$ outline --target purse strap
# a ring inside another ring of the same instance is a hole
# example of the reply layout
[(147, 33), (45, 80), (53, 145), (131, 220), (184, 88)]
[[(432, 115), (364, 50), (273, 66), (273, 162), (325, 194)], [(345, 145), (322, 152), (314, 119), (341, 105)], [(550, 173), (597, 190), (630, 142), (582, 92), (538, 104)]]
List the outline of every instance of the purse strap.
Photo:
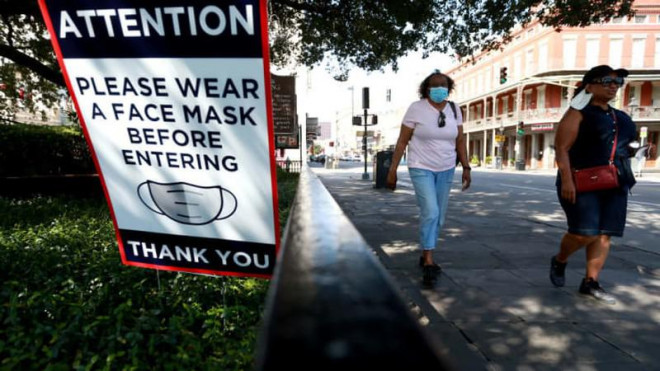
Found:
[(618, 123), (616, 115), (613, 109), (610, 112), (615, 124), (615, 135), (612, 148), (611, 154), (609, 160), (609, 164), (613, 164), (618, 138)]

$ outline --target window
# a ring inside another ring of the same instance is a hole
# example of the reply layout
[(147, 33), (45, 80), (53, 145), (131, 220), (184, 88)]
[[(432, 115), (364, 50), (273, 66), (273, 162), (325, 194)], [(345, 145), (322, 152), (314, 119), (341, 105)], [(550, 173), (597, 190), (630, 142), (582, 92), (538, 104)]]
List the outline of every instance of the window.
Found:
[(648, 16), (646, 15), (636, 15), (634, 18), (634, 22), (637, 23), (646, 23), (647, 21)]
[(534, 50), (533, 48), (529, 48), (526, 52), (525, 61), (525, 74), (528, 76), (535, 74), (534, 67)]
[(541, 86), (537, 88), (537, 109), (544, 109), (545, 107), (545, 86)]
[(660, 35), (658, 35), (657, 37), (656, 35), (655, 46), (655, 50), (654, 63), (656, 68), (660, 68)]
[(539, 67), (539, 72), (543, 72), (547, 70), (548, 68), (548, 43), (544, 43), (539, 45), (539, 54), (538, 58), (539, 64), (538, 69)]
[(484, 73), (485, 85), (485, 91), (490, 91), (492, 84), (492, 80), (491, 69), (489, 68), (488, 67)]
[(616, 24), (620, 24), (624, 23), (624, 17), (618, 17), (613, 19), (612, 18), (612, 23)]
[(517, 52), (514, 58), (514, 62), (513, 75), (515, 80), (518, 80), (522, 78), (522, 54)]
[(586, 66), (584, 67), (590, 68), (598, 65), (600, 48), (600, 38), (588, 38), (586, 44), (586, 56), (585, 60)]
[(571, 69), (575, 68), (576, 64), (576, 52), (577, 38), (573, 37), (563, 39), (563, 65), (565, 69)]
[(660, 85), (653, 85), (652, 90), (652, 105), (655, 107), (660, 107)]
[(532, 94), (531, 96), (532, 91), (530, 90), (526, 90), (524, 93), (524, 107), (523, 105), (524, 110), (529, 110), (533, 109), (532, 104)]
[(621, 36), (615, 37), (617, 36), (610, 36), (610, 44), (609, 59), (608, 64), (614, 68), (618, 68), (615, 66), (620, 66), (622, 59), (622, 49), (623, 39)]
[(637, 89), (638, 87), (631, 85), (629, 85), (628, 88), (628, 100), (629, 102), (633, 102), (639, 104), (637, 97), (638, 95), (637, 93)]
[(391, 89), (386, 89), (386, 102), (391, 102), (391, 91), (392, 93)]
[(644, 63), (644, 59), (646, 39), (644, 38), (633, 38), (631, 67), (636, 68), (642, 68)]

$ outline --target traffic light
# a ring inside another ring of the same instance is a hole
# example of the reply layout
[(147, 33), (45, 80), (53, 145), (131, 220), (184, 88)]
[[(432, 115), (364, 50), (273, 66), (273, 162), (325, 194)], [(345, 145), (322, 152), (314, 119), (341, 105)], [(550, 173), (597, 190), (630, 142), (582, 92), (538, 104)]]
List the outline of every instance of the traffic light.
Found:
[(518, 124), (517, 129), (517, 133), (519, 136), (523, 136), (525, 132), (524, 129), (524, 122), (520, 121)]
[(500, 70), (500, 84), (505, 84), (507, 81), (507, 67), (501, 67)]
[(371, 125), (377, 125), (378, 123), (378, 116), (376, 115), (372, 115)]

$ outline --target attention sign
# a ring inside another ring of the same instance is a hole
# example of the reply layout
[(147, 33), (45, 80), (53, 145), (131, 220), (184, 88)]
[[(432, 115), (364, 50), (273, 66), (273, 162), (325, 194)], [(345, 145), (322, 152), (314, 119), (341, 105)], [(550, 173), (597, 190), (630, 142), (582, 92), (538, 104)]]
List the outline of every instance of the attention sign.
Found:
[(39, 0), (61, 68), (77, 109), (101, 179), (114, 221), (122, 262), (133, 266), (207, 274), (270, 277), (279, 245), (272, 115), (265, 0), (220, 2), (180, 0), (129, 1), (89, 0)]

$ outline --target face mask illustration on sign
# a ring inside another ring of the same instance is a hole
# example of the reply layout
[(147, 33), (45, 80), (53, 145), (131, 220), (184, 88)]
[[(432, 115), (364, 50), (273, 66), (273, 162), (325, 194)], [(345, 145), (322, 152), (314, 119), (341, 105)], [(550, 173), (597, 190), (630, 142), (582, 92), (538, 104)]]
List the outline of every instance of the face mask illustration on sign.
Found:
[(154, 212), (165, 216), (177, 222), (192, 225), (202, 225), (207, 224), (230, 217), (236, 211), (237, 205), (236, 197), (229, 191), (219, 186), (205, 187), (183, 182), (167, 183), (160, 183), (149, 180), (140, 184), (137, 189), (138, 195), (145, 206)]

